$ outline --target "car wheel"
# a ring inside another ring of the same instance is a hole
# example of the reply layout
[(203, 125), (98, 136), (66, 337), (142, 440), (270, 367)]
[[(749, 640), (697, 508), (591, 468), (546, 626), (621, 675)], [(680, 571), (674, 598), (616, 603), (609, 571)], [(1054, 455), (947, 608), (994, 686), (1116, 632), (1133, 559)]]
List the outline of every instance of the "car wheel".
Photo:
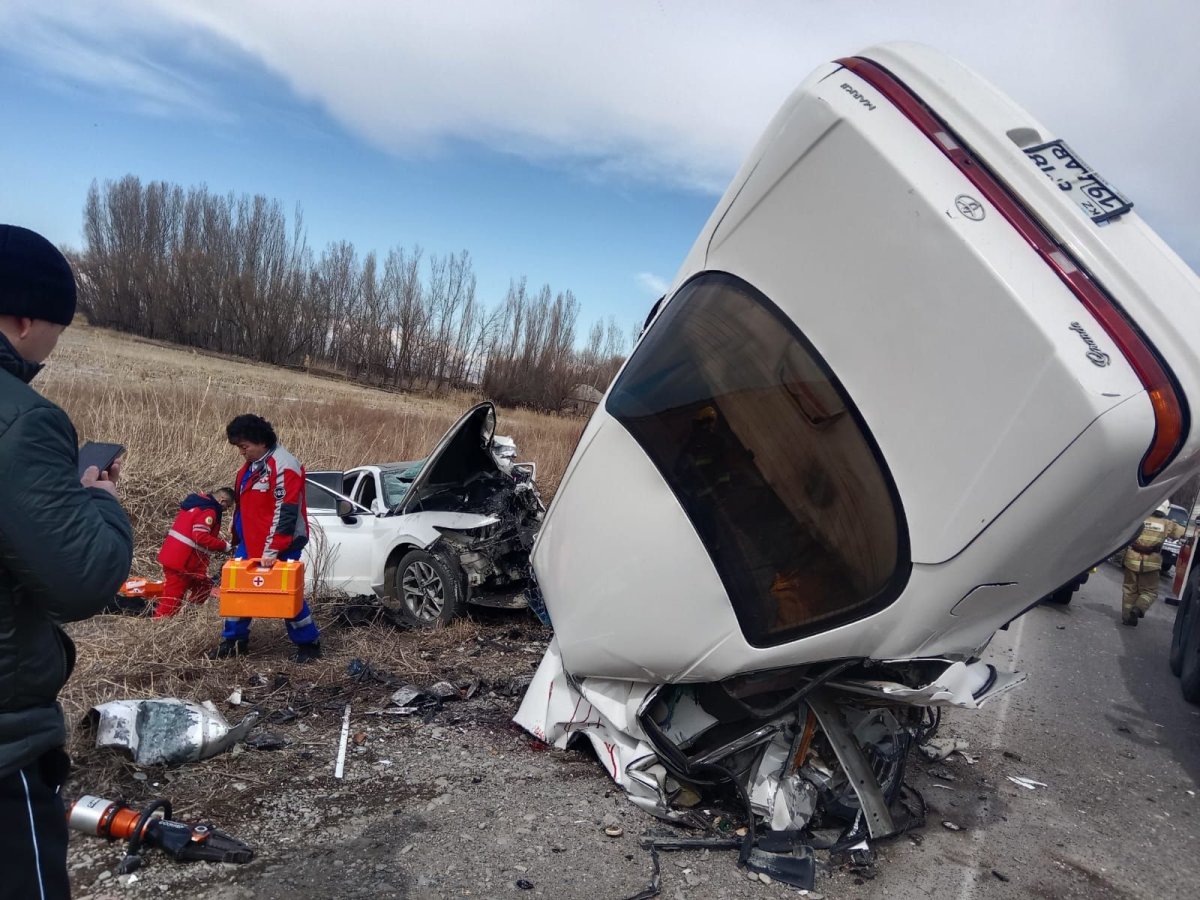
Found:
[(392, 598), (402, 621), (412, 626), (428, 628), (447, 624), (459, 615), (465, 606), (465, 588), (461, 572), (453, 560), (443, 553), (414, 549), (405, 554), (396, 564), (391, 585)]
[(1188, 624), (1187, 620), (1191, 607), (1191, 591), (1186, 589), (1178, 603), (1175, 616), (1169, 653), (1169, 664), (1171, 672), (1176, 676), (1180, 676), (1182, 671), (1184, 648), (1184, 640)]
[(1189, 600), (1188, 606), (1192, 613), (1184, 617), (1181, 632), (1181, 661), (1180, 680), (1183, 696), (1191, 703), (1200, 704), (1200, 615), (1195, 613), (1194, 594)]
[(1068, 605), (1071, 601), (1073, 595), (1082, 585), (1088, 581), (1090, 572), (1085, 572), (1070, 583), (1043, 598), (1043, 602), (1059, 605)]
[(1072, 584), (1059, 589), (1044, 597), (1044, 602), (1059, 605), (1068, 605), (1071, 601), (1073, 595), (1078, 585)]

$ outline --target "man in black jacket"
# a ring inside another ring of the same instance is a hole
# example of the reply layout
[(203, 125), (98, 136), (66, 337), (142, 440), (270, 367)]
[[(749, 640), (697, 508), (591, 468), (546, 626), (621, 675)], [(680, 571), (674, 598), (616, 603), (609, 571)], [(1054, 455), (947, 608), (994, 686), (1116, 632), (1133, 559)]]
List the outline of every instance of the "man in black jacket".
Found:
[(24, 228), (0, 224), (0, 820), (5, 823), (4, 852), (0, 854), (0, 893), (6, 898), (58, 898), (70, 896), (66, 865), (67, 833), (63, 805), (58, 793), (70, 763), (63, 750), (66, 724), (56, 698), (74, 665), (75, 649), (60, 624), (85, 619), (100, 611), (126, 578), (133, 557), (131, 524), (116, 497), (117, 463), (105, 474), (90, 467), (81, 479), (77, 470), (77, 437), (67, 414), (28, 386), (75, 313), (75, 281), (67, 260), (44, 238)]

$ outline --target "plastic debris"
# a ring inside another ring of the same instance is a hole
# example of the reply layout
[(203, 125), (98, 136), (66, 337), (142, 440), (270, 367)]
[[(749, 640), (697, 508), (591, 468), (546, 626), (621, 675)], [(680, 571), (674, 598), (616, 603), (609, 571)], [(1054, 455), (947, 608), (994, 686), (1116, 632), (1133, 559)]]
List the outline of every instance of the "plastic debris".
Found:
[(421, 689), (413, 685), (404, 685), (392, 694), (391, 698), (391, 702), (397, 706), (402, 707), (407, 707), (415, 705), (419, 700), (425, 697), (425, 692)]
[(211, 701), (199, 704), (172, 698), (114, 701), (91, 708), (83, 726), (96, 730), (96, 747), (126, 750), (137, 765), (178, 764), (206, 759), (225, 751), (244, 739), (258, 720), (258, 712), (251, 712), (236, 726), (231, 726)]
[(620, 837), (624, 834), (623, 829), (620, 825), (610, 825), (604, 828), (604, 833), (608, 836), (614, 838)]
[(351, 705), (346, 703), (345, 707), (341, 732), (339, 750), (335, 766), (334, 777), (338, 779), (342, 779), (344, 774), (344, 769), (350, 722)]
[(226, 699), (226, 703), (233, 706), (240, 706), (242, 702), (242, 693), (240, 688), (236, 688)]
[(945, 821), (942, 823), (944, 828), (951, 831), (957, 832), (963, 830), (962, 827), (950, 821)]
[(969, 743), (963, 740), (947, 738), (934, 738), (919, 746), (920, 752), (930, 761), (939, 762), (945, 760), (954, 753), (958, 753), (966, 757), (965, 750), (969, 748)]
[(440, 701), (451, 700), (460, 700), (461, 696), (458, 690), (448, 682), (442, 681), (435, 684), (428, 689), (428, 694)]
[(1037, 787), (1048, 787), (1047, 784), (1025, 777), (1008, 775), (1008, 780), (1028, 790), (1036, 790)]
[(289, 742), (284, 738), (272, 732), (260, 732), (249, 737), (244, 741), (245, 745), (257, 750), (264, 751), (271, 751), (281, 749), (287, 746)]

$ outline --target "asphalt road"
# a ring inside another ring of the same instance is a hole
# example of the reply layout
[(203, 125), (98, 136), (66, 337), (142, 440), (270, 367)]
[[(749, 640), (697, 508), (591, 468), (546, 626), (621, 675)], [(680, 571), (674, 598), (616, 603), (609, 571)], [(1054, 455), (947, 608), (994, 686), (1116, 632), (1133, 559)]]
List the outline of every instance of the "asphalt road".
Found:
[[(940, 773), (954, 776), (954, 782), (931, 777), (929, 764), (918, 764), (914, 778), (933, 808), (920, 845), (904, 839), (885, 849), (875, 879), (844, 892), (846, 896), (963, 898), (1059, 897), (1104, 898), (1196, 898), (1200, 890), (1200, 710), (1185, 702), (1166, 662), (1175, 608), (1158, 602), (1136, 628), (1119, 624), (1120, 570), (1104, 564), (1067, 607), (1039, 606), (995, 637), (987, 658), (999, 667), (1027, 672), (1028, 682), (977, 712), (953, 711), (942, 733), (966, 739), (979, 759), (974, 767), (955, 757)], [(1048, 786), (1030, 791), (1007, 780), (1009, 775), (1027, 776)], [(944, 828), (944, 820), (963, 827), (961, 832)]]

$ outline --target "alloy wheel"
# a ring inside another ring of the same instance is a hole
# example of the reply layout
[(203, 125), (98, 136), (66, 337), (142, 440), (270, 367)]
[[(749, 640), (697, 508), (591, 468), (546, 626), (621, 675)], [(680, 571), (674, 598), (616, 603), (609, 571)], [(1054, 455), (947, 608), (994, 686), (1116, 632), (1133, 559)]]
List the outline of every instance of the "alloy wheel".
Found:
[(407, 610), (417, 619), (424, 622), (432, 622), (441, 615), (445, 602), (445, 587), (441, 577), (428, 562), (414, 561), (404, 571), (401, 584), (403, 602)]

